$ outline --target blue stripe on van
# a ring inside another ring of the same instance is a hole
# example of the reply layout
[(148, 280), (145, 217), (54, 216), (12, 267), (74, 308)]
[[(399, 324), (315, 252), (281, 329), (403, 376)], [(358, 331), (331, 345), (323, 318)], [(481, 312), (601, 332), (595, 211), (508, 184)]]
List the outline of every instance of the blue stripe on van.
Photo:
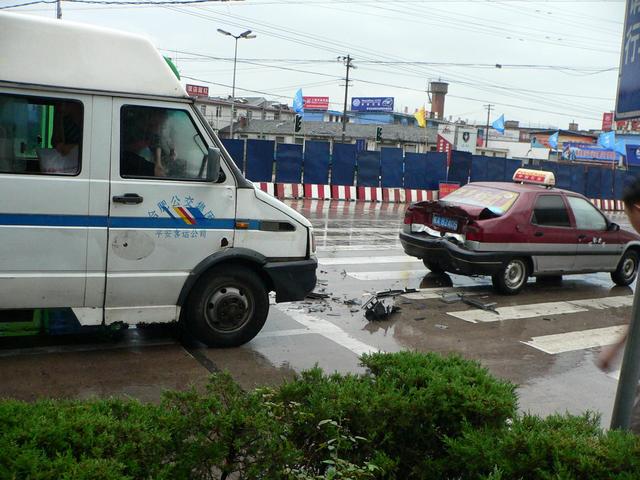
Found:
[[(215, 219), (198, 218), (195, 225), (189, 225), (179, 218), (128, 217), (116, 217), (81, 215), (27, 214), (12, 214), (0, 213), (0, 225), (9, 226), (40, 226), (63, 227), (87, 227), (138, 228), (177, 229), (201, 229), (216, 230), (221, 229), (230, 230), (235, 228), (235, 219)], [(249, 220), (249, 230), (258, 230), (260, 226), (260, 220)]]

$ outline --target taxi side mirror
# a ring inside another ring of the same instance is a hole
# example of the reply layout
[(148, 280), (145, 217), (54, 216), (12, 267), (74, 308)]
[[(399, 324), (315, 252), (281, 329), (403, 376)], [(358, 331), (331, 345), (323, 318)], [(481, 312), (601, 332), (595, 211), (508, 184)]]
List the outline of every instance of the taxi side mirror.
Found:
[(613, 222), (609, 223), (607, 230), (609, 231), (616, 232), (620, 230), (620, 226), (616, 223)]
[(220, 161), (221, 153), (219, 149), (211, 147), (208, 151), (207, 160), (207, 171), (206, 180), (212, 182), (217, 182), (219, 178), (220, 170)]

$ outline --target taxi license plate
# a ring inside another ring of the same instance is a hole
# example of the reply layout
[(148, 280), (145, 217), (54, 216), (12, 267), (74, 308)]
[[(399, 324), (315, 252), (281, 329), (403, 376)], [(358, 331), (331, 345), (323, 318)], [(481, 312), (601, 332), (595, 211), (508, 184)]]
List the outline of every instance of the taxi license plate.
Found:
[(432, 221), (433, 225), (455, 231), (458, 229), (458, 224), (457, 220), (452, 219), (444, 217), (437, 215), (433, 215)]

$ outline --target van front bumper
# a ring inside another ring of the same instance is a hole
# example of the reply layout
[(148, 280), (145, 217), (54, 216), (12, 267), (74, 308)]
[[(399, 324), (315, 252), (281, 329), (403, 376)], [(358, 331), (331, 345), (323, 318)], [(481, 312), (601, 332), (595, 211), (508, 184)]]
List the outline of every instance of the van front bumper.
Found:
[(301, 300), (315, 288), (317, 280), (316, 271), (318, 263), (316, 257), (311, 257), (310, 259), (304, 260), (277, 262), (269, 262), (265, 264), (263, 268), (272, 281), (276, 295), (276, 303)]
[(492, 275), (498, 272), (510, 260), (511, 256), (500, 252), (479, 252), (467, 249), (448, 239), (435, 237), (425, 233), (414, 233), (403, 231), (399, 234), (402, 247), (407, 255), (413, 256), (438, 266), (448, 272), (466, 275)]

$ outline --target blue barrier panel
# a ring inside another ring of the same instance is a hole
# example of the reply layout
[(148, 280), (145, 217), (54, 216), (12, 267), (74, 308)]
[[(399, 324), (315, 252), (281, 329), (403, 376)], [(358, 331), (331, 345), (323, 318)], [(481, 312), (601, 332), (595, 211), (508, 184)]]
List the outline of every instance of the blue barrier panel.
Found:
[(304, 155), (304, 183), (325, 185), (328, 184), (330, 153), (330, 146), (329, 142), (315, 141), (306, 141)]
[(546, 161), (542, 161), (541, 160), (539, 169), (545, 171), (550, 172), (554, 174), (554, 176), (557, 176), (557, 173), (559, 165), (557, 162)]
[(451, 153), (451, 162), (448, 175), (448, 182), (456, 182), (463, 186), (468, 182), (471, 175), (472, 157), (471, 153), (454, 150)]
[(242, 172), (244, 172), (244, 157), (245, 141), (237, 139), (221, 139), (223, 145), (230, 155), (235, 163)]
[(594, 199), (601, 198), (601, 168), (597, 167), (587, 167), (586, 172), (585, 193), (584, 193), (586, 197)]
[(403, 188), (403, 169), (404, 165), (403, 160), (403, 153), (402, 149), (396, 148), (391, 148), (383, 147), (381, 150), (381, 186), (388, 188)]
[(410, 153), (406, 153), (405, 158), (404, 187), (410, 189), (427, 189), (426, 185), (429, 183), (428, 176), (428, 158), (427, 154)]
[[(447, 154), (443, 152), (430, 152), (426, 154), (427, 158), (426, 167), (427, 165), (426, 178), (426, 182), (422, 185), (416, 188), (431, 190), (438, 190), (440, 181), (441, 182), (447, 181)], [(405, 174), (405, 184), (406, 182), (406, 172)]]
[(571, 185), (569, 189), (570, 190), (584, 195), (586, 191), (586, 184), (587, 178), (586, 167), (583, 165), (570, 165), (571, 179)]
[(488, 163), (488, 157), (480, 155), (472, 155), (471, 180), (473, 182), (480, 182), (489, 180)]
[(303, 156), (302, 145), (292, 144), (276, 144), (276, 183), (301, 183), (302, 179), (302, 160)]
[(497, 157), (490, 157), (484, 156), (487, 160), (487, 181), (500, 182), (505, 180), (505, 165), (506, 159)]
[(378, 187), (380, 186), (380, 152), (374, 151), (362, 151), (357, 153), (357, 186)]
[(503, 181), (510, 182), (512, 181), (515, 171), (522, 166), (522, 162), (520, 160), (506, 159), (505, 164), (504, 177)]
[(573, 165), (563, 165), (557, 164), (555, 173), (556, 181), (556, 186), (563, 189), (572, 190), (573, 186), (573, 178), (572, 173), (574, 169), (579, 166)]
[(262, 140), (247, 140), (245, 166), (245, 175), (249, 180), (259, 182), (272, 182), (273, 180), (274, 141)]
[(354, 175), (356, 160), (356, 145), (352, 144), (334, 144), (333, 150), (331, 170), (331, 185), (341, 185), (354, 186)]
[(600, 167), (601, 174), (600, 185), (601, 199), (614, 199), (614, 184), (613, 186), (614, 178), (614, 171), (610, 168), (604, 168)]

